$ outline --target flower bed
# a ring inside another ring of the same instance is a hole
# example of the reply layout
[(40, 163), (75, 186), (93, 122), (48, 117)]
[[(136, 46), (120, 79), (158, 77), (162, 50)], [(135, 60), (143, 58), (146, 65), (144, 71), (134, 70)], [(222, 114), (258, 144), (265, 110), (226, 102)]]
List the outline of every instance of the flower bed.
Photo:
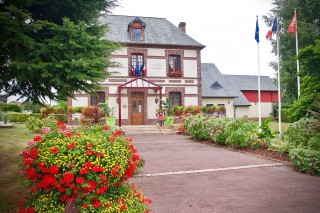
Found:
[(26, 187), (30, 191), (25, 195), (21, 195), (21, 197), (17, 202), (20, 212), (64, 212), (67, 202), (74, 200), (82, 212), (148, 212), (148, 205), (151, 201), (142, 194), (142, 192), (133, 186), (126, 183), (127, 178), (132, 177), (140, 161), (140, 158), (129, 138), (125, 138), (121, 130), (112, 130), (108, 127), (97, 126), (85, 127), (77, 129), (67, 129), (65, 125), (61, 122), (57, 122), (59, 129), (56, 131), (51, 131), (47, 128), (42, 132), (46, 135), (36, 137), (29, 143), (27, 148), (22, 152), (23, 159), (21, 171), (25, 180)]

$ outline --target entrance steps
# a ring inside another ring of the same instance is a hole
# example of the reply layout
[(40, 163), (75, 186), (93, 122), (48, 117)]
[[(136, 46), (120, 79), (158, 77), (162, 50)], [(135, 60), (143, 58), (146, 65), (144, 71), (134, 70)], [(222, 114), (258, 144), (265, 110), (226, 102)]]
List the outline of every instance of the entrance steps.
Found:
[(127, 135), (160, 135), (177, 134), (177, 128), (173, 127), (162, 126), (152, 125), (125, 125), (120, 127), (125, 133)]

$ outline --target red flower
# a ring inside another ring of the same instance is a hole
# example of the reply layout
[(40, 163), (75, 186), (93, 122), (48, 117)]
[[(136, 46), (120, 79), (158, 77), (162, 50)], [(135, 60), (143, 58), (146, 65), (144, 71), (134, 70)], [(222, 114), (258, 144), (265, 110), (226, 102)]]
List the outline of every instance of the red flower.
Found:
[(88, 169), (84, 168), (80, 170), (80, 174), (85, 175), (83, 174), (88, 174)]
[(90, 162), (85, 162), (84, 165), (84, 167), (88, 169), (92, 167), (92, 163)]
[(24, 162), (25, 166), (27, 166), (32, 165), (34, 160), (31, 158), (26, 158)]
[(33, 207), (29, 207), (26, 212), (27, 213), (34, 213), (35, 212)]
[(92, 142), (91, 144), (88, 144), (87, 142), (86, 147), (88, 149), (93, 147), (93, 146)]
[(42, 140), (42, 137), (40, 136), (36, 136), (36, 138), (35, 136), (33, 140), (36, 142), (38, 142)]
[(67, 172), (64, 174), (64, 178), (63, 182), (68, 183), (72, 182), (74, 179), (74, 174), (72, 173)]
[(55, 123), (59, 126), (64, 125), (64, 122), (60, 121), (58, 121)]
[(68, 149), (73, 149), (75, 146), (75, 142), (72, 142), (72, 143), (68, 145)]
[(30, 179), (34, 179), (36, 176), (36, 170), (33, 168), (28, 168), (26, 171), (26, 177)]
[(89, 180), (86, 182), (90, 185), (89, 190), (90, 191), (94, 191), (95, 190), (98, 183), (95, 181)]
[(120, 207), (120, 211), (122, 211), (126, 210), (127, 206), (124, 204)]
[(58, 149), (59, 148), (55, 147), (51, 149), (51, 153), (56, 154), (58, 151)]
[(79, 184), (83, 184), (84, 182), (84, 178), (82, 177), (77, 177), (76, 179), (76, 183)]
[(111, 175), (114, 176), (116, 176), (118, 172), (120, 167), (118, 166), (120, 165), (116, 165), (112, 171), (111, 170)]
[(80, 133), (76, 133), (75, 136), (80, 136)]
[(38, 164), (38, 168), (42, 169), (43, 167), (44, 169), (44, 163), (43, 162), (39, 162)]
[(103, 129), (106, 131), (110, 130), (110, 127), (109, 126), (105, 126)]
[(93, 204), (94, 208), (100, 208), (102, 205), (99, 200), (94, 200)]
[(29, 153), (31, 157), (31, 158), (36, 159), (38, 155), (38, 150), (35, 148), (31, 148), (30, 151), (30, 153)]
[(94, 151), (90, 150), (87, 150), (86, 153), (88, 155), (92, 155), (90, 156), (94, 155)]
[(96, 157), (104, 157), (104, 153), (98, 153), (97, 152)]
[(83, 203), (82, 208), (88, 208), (88, 204), (84, 204)]
[(92, 171), (93, 172), (98, 173), (99, 172), (103, 172), (104, 171), (103, 167), (95, 166), (91, 169)]
[(63, 133), (68, 137), (71, 137), (72, 136), (72, 132), (71, 131), (67, 131)]
[(105, 193), (106, 190), (107, 192), (108, 188), (107, 186), (102, 186), (102, 187), (98, 189), (97, 195), (101, 195)]
[(51, 173), (55, 175), (59, 173), (59, 167), (55, 165), (52, 165), (49, 170), (50, 172)]

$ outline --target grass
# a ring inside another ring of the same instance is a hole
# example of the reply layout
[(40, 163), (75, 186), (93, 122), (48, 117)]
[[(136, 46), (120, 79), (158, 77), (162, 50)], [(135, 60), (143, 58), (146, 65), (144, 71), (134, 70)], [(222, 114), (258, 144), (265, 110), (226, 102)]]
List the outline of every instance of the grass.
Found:
[[(276, 121), (271, 121), (269, 124), (270, 129), (273, 131), (278, 131), (279, 127), (278, 129), (278, 122)], [(289, 127), (290, 123), (287, 123), (281, 122), (281, 129), (283, 133), (288, 127)]]
[(11, 212), (14, 208), (13, 200), (16, 195), (18, 191), (23, 191), (24, 189), (22, 184), (19, 179), (19, 168), (18, 170), (19, 156), (21, 151), (33, 137), (26, 129), (24, 124), (15, 123), (13, 128), (8, 129), (6, 128), (0, 128), (0, 183), (1, 190), (0, 193), (0, 213)]

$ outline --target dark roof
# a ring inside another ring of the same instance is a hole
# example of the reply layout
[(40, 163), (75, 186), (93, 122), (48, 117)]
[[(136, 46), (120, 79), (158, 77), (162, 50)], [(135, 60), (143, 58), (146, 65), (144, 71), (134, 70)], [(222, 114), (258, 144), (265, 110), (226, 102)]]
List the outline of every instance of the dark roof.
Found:
[[(205, 46), (198, 42), (182, 31), (176, 26), (164, 18), (145, 17), (137, 16), (110, 15), (106, 15), (100, 18), (101, 23), (109, 23), (109, 30), (106, 35), (105, 38), (116, 42), (128, 44), (142, 44), (163, 45), (167, 45), (186, 46), (204, 48)], [(128, 25), (132, 23), (135, 19), (140, 20), (145, 26), (145, 37), (144, 41), (131, 41), (130, 36), (128, 30)]]
[[(258, 76), (248, 75), (225, 75), (220, 72), (216, 66), (212, 63), (201, 63), (202, 93), (202, 97), (206, 98), (211, 97), (220, 98), (224, 97), (226, 98), (230, 97), (234, 97), (234, 106), (247, 106), (251, 105), (241, 91), (251, 90), (252, 91), (258, 91)], [(277, 89), (273, 83), (272, 79), (267, 76), (260, 76), (260, 87), (261, 91), (277, 91)], [(220, 85), (221, 87), (217, 86)]]

